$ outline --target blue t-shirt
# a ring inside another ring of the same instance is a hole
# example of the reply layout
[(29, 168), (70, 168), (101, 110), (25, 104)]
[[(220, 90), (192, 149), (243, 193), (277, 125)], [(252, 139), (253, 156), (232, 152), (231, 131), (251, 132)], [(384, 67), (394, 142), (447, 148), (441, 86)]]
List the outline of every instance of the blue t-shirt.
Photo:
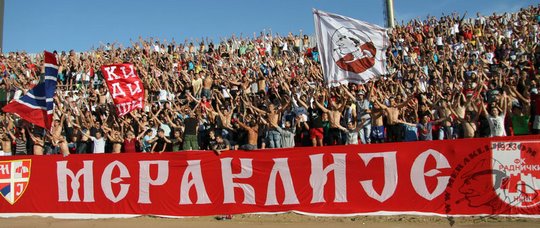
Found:
[(417, 125), (418, 133), (418, 139), (421, 141), (429, 141), (433, 140), (432, 135), (432, 122), (428, 122), (427, 124), (418, 123)]
[(319, 62), (319, 53), (317, 52), (313, 52), (312, 51), (313, 59), (315, 62)]
[(405, 130), (404, 141), (408, 142), (417, 141), (418, 141), (418, 130), (417, 126), (412, 126), (408, 124), (403, 124)]
[(144, 136), (142, 142), (142, 151), (145, 152), (149, 152), (151, 149), (151, 143), (150, 145), (149, 141), (151, 138), (151, 136)]

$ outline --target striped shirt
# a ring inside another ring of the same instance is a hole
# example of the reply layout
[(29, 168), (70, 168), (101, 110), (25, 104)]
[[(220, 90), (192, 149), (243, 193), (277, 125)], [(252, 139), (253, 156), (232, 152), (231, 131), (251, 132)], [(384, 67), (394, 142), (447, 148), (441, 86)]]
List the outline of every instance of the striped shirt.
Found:
[(21, 138), (23, 137), (19, 137), (15, 139), (16, 145), (16, 155), (25, 155), (27, 154), (26, 141)]

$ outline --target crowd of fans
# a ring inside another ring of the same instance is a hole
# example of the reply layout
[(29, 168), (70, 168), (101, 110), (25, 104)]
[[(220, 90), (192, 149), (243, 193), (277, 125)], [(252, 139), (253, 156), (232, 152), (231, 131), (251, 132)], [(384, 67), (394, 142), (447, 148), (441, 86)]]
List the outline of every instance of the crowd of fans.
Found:
[[(455, 14), (442, 17), (412, 20), (389, 31), (391, 46), (387, 52), (387, 67), (390, 73), (364, 85), (351, 84), (330, 88), (325, 86), (317, 49), (312, 38), (304, 35), (262, 33), (251, 37), (233, 36), (215, 43), (207, 39), (181, 43), (139, 39), (126, 48), (116, 44), (107, 44), (95, 50), (80, 53), (70, 52), (56, 53), (60, 65), (53, 128), (49, 131), (33, 126), (11, 114), (0, 113), (0, 138), (4, 153), (23, 154), (154, 152), (193, 150), (212, 150), (218, 154), (225, 150), (239, 149), (246, 150), (273, 148), (434, 140), (536, 134), (540, 133), (540, 105), (539, 84), (540, 50), (539, 44), (540, 7), (530, 6), (517, 12), (498, 15), (469, 17)], [(100, 72), (100, 65), (131, 61), (135, 65), (146, 90), (144, 108), (119, 118)], [(40, 81), (42, 61), (41, 55), (32, 56), (22, 51), (0, 55), (0, 107), (22, 95)]]

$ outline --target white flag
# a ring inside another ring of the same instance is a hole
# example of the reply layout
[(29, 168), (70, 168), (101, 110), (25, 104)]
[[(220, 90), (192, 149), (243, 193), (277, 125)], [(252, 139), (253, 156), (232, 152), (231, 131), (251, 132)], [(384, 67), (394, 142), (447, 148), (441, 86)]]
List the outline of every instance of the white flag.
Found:
[(363, 84), (379, 76), (386, 74), (386, 58), (385, 54), (386, 50), (389, 45), (386, 29), (378, 26), (351, 18), (314, 9), (313, 11), (315, 24), (315, 28), (320, 56), (321, 63), (327, 85), (334, 85), (343, 84), (351, 82)]

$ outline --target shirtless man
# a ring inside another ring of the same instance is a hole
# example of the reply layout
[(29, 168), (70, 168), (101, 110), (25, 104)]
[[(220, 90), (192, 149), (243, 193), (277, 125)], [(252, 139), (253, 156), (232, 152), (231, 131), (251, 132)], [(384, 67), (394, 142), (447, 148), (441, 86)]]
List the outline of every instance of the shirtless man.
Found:
[(101, 88), (99, 92), (98, 90), (99, 104), (102, 105), (106, 105), (107, 101), (106, 102), (107, 96), (107, 92), (105, 88)]
[(439, 106), (437, 110), (438, 116), (441, 119), (446, 119), (442, 122), (440, 130), (439, 131), (439, 140), (448, 139), (452, 139), (453, 137), (453, 132), (452, 123), (453, 115), (448, 104), (448, 101), (444, 100), (441, 101), (441, 106)]
[[(281, 113), (289, 106), (290, 102), (288, 104), (276, 110), (276, 109), (273, 103), (268, 106), (269, 111), (267, 112), (257, 108), (252, 105), (251, 106), (253, 109), (261, 114), (266, 115), (267, 119), (266, 121), (272, 126), (278, 125), (280, 124), (278, 124), (281, 119)], [(273, 127), (268, 130), (267, 140), (269, 141), (269, 147), (272, 148), (280, 148), (282, 147), (281, 142), (281, 135), (278, 130), (274, 127)]]
[(375, 103), (374, 104), (370, 114), (371, 116), (371, 123), (372, 127), (371, 136), (371, 142), (374, 143), (383, 143), (385, 138), (384, 132), (385, 132), (383, 119), (384, 111), (380, 106), (379, 104)]
[(328, 113), (329, 117), (330, 124), (329, 135), (328, 134), (329, 139), (328, 141), (329, 145), (336, 145), (341, 144), (342, 141), (341, 136), (341, 129), (339, 128), (343, 127), (340, 124), (343, 111), (346, 107), (348, 100), (347, 100), (341, 104), (337, 104), (334, 100), (330, 102), (331, 106), (331, 110), (328, 109), (323, 106), (319, 101), (315, 100), (315, 104), (325, 113)]
[(230, 104), (230, 109), (226, 109), (222, 110), (221, 106), (223, 106), (223, 104), (221, 100), (218, 96), (219, 95), (214, 95), (215, 100), (218, 104), (217, 111), (219, 118), (220, 122), (218, 122), (218, 127), (224, 129), (232, 129), (231, 119), (235, 109), (235, 103), (233, 100)]
[[(478, 97), (484, 86), (478, 85), (474, 90), (470, 97), (467, 98), (464, 93), (459, 93), (454, 100), (454, 107), (449, 107), (449, 109), (456, 118), (461, 125), (461, 129), (463, 132), (463, 138), (474, 138), (476, 135), (477, 125), (479, 114), (476, 107), (473, 103), (478, 101)], [(477, 84), (481, 84), (483, 83), (480, 79)]]
[[(459, 95), (457, 103), (453, 109), (449, 108), (450, 112), (456, 117), (461, 126), (463, 133), (463, 138), (474, 138), (476, 135), (478, 119), (480, 115), (480, 113), (472, 103), (479, 101), (478, 97), (481, 90), (481, 86), (478, 86), (477, 90), (468, 101), (463, 93)], [(483, 105), (483, 101), (479, 104)], [(462, 105), (463, 101), (466, 103)]]
[(384, 114), (387, 118), (387, 126), (388, 124), (387, 133), (387, 137), (389, 142), (397, 142), (401, 141), (400, 136), (401, 130), (401, 126), (398, 119), (400, 115), (400, 109), (406, 106), (408, 102), (412, 99), (412, 95), (404, 102), (398, 105), (396, 103), (395, 98), (391, 97), (389, 101), (390, 106), (389, 107), (381, 103), (376, 98), (375, 103), (383, 109)]
[(454, 106), (450, 109), (453, 109), (453, 114), (463, 119), (464, 118), (465, 118), (466, 111), (468, 107), (467, 108), (466, 98), (464, 94), (462, 93), (460, 93), (456, 96), (458, 97), (454, 99)]
[(205, 97), (208, 99), (210, 99), (212, 96), (212, 88), (214, 79), (213, 78), (209, 73), (204, 79), (203, 82), (203, 87), (201, 97)]
[(65, 156), (69, 155), (69, 151), (68, 144), (65, 138), (62, 134), (63, 129), (62, 125), (63, 121), (64, 123), (65, 115), (62, 115), (60, 120), (57, 119), (53, 121), (53, 124), (51, 128), (51, 137), (53, 141), (53, 144), (56, 144), (60, 148), (60, 152)]
[(464, 118), (461, 118), (456, 112), (452, 110), (452, 111), (457, 118), (457, 119), (461, 124), (463, 131), (463, 137), (466, 138), (474, 138), (476, 134), (478, 117), (479, 117), (479, 112), (474, 113), (470, 111), (465, 112), (465, 114)]
[(31, 132), (30, 129), (27, 128), (27, 132), (29, 133), (30, 137), (32, 140), (34, 144), (33, 149), (33, 154), (36, 155), (43, 155), (44, 151), (44, 140), (39, 137), (35, 136), (34, 133)]
[(3, 127), (2, 132), (0, 135), (2, 145), (2, 149), (5, 155), (11, 155), (12, 151), (12, 144), (11, 139), (10, 139), (6, 128), (4, 128)]
[(239, 121), (237, 121), (240, 127), (244, 128), (248, 133), (248, 144), (242, 145), (240, 148), (240, 149), (245, 150), (256, 150), (257, 148), (258, 131), (259, 131), (257, 123), (255, 122), (254, 121), (249, 124), (249, 126)]
[(112, 153), (121, 153), (121, 150), (123, 142), (124, 142), (121, 132), (110, 129), (104, 126), (103, 125), (102, 129), (105, 130), (106, 134), (108, 137), (109, 141), (112, 145)]

